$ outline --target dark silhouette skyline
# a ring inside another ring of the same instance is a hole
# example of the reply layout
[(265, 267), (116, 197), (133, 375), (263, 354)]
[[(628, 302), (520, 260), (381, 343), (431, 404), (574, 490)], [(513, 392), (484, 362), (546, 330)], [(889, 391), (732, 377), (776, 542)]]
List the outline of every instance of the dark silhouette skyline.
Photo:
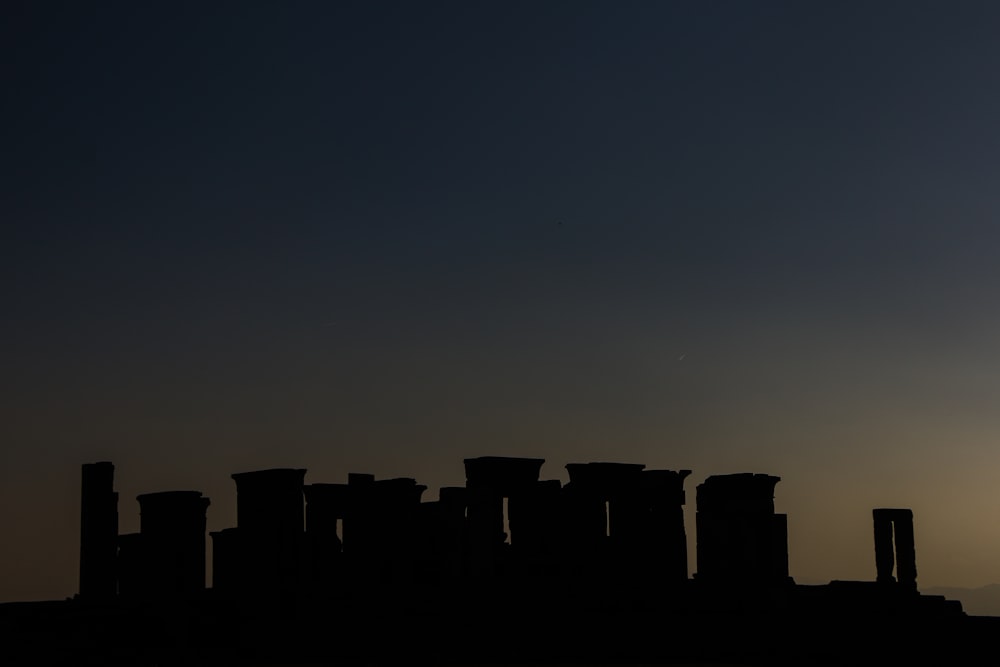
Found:
[(233, 474), (237, 496), (237, 526), (212, 533), (215, 582), (208, 588), (205, 581), (206, 512), (212, 502), (196, 490), (178, 490), (138, 495), (141, 517), (139, 533), (117, 534), (118, 500), (111, 461), (82, 465), (79, 594), (64, 601), (0, 605), (4, 644), (16, 661), (121, 664), (346, 664), (401, 660), (424, 664), (595, 662), (599, 664), (738, 661), (747, 664), (852, 664), (869, 659), (963, 659), (996, 649), (1000, 618), (967, 616), (959, 602), (918, 592), (913, 512), (899, 507), (872, 510), (875, 576), (869, 581), (832, 581), (825, 585), (797, 585), (789, 569), (787, 517), (773, 508), (777, 476), (753, 473), (710, 475), (696, 489), (697, 572), (688, 578), (684, 515), (686, 470), (646, 470), (643, 464), (600, 462), (566, 464), (569, 483), (541, 478), (543, 459), (487, 456), (465, 459), (466, 486), (442, 489), (436, 502), (420, 500), (426, 488), (411, 478), (376, 479), (374, 475), (350, 472), (345, 483), (305, 483), (305, 468), (264, 469)]
[[(566, 464), (570, 482), (539, 478), (544, 459), (489, 456), (465, 459), (466, 486), (441, 488), (438, 501), (421, 501), (426, 487), (409, 478), (378, 479), (367, 473), (348, 473), (347, 483), (305, 483), (306, 469), (280, 468), (236, 473), (237, 526), (213, 532), (214, 592), (223, 596), (297, 598), (337, 594), (345, 587), (449, 585), (464, 581), (518, 578), (553, 580), (583, 576), (661, 584), (688, 581), (685, 480), (690, 470), (646, 470), (644, 464), (600, 462)], [(114, 489), (114, 464), (100, 461), (82, 465), (79, 597), (91, 602), (119, 597), (154, 600), (197, 596), (206, 589), (206, 512), (212, 501), (194, 490), (139, 494), (140, 532), (118, 535), (118, 494)], [(709, 476), (696, 488), (696, 581), (739, 588), (794, 585), (789, 567), (787, 515), (775, 513), (774, 496), (780, 477), (752, 472)], [(917, 576), (913, 512), (909, 509), (873, 508), (875, 582), (917, 592)]]

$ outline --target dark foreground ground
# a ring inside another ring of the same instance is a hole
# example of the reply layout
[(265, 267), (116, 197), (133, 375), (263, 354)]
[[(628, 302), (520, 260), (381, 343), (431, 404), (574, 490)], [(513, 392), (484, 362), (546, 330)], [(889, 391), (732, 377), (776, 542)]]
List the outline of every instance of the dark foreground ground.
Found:
[(563, 591), (547, 596), (506, 586), (430, 596), (430, 591), (385, 592), (321, 600), (222, 600), (210, 598), (154, 604), (134, 602), (87, 604), (77, 600), (0, 604), (0, 631), (5, 665), (131, 665), (266, 666), (435, 664), (444, 666), (503, 665), (784, 665), (941, 663), (967, 665), (1000, 664), (1000, 618), (966, 616), (955, 601), (853, 582), (834, 582), (827, 586), (795, 586), (764, 590), (714, 590), (688, 585), (641, 597), (609, 595), (607, 591)]

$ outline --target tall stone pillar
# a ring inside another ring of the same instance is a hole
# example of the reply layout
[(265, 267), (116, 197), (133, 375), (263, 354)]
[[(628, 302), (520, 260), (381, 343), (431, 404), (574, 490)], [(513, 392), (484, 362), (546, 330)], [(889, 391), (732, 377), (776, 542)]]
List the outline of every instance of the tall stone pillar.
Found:
[(245, 550), (242, 545), (240, 529), (233, 527), (210, 533), (213, 547), (212, 552), (213, 566), (212, 587), (214, 591), (227, 597), (237, 597), (243, 594), (249, 594), (251, 588), (249, 572), (243, 554)]
[(168, 491), (139, 495), (137, 499), (140, 505), (140, 530), (141, 554), (140, 590), (149, 595), (161, 597), (195, 596), (205, 589), (205, 555), (206, 511), (211, 502), (198, 491)]
[(564, 557), (573, 568), (576, 575), (585, 575), (586, 571), (592, 567), (603, 551), (608, 537), (608, 526), (610, 519), (606, 497), (586, 478), (584, 464), (566, 464), (571, 481), (562, 489), (563, 503), (563, 515)]
[[(394, 478), (375, 481), (362, 487), (365, 491), (361, 497), (352, 496), (352, 541), (349, 546), (352, 554), (352, 575), (360, 577), (375, 586), (406, 585), (414, 580), (417, 561), (416, 554), (418, 538), (420, 499), (427, 487), (417, 484), (413, 478)], [(364, 537), (359, 543), (359, 535)]]
[(894, 529), (897, 579), (899, 584), (908, 588), (916, 589), (916, 583), (917, 573), (915, 557), (915, 549), (912, 510), (907, 509), (898, 511), (894, 518)]
[(884, 583), (894, 582), (893, 571), (895, 560), (893, 548), (893, 531), (891, 515), (891, 510), (881, 509), (873, 509), (874, 543), (876, 567), (876, 581)]
[(466, 517), (467, 505), (467, 490), (463, 487), (444, 487), (439, 490), (439, 499), (430, 530), (431, 546), (431, 555), (434, 571), (439, 580), (450, 583), (460, 580), (465, 573), (466, 559), (467, 521)]
[(729, 585), (757, 585), (787, 582), (787, 525), (783, 515), (774, 514), (774, 488), (780, 477), (760, 474), (742, 473), (708, 477), (697, 489), (697, 545), (698, 579), (725, 583)]
[[(536, 459), (505, 457), (480, 457), (465, 459), (468, 542), (468, 566), (471, 574), (481, 576), (493, 576), (502, 569), (505, 550), (504, 512), (503, 503), (504, 498), (515, 498), (523, 492), (537, 483), (544, 459)], [(511, 553), (517, 550), (518, 536), (508, 524)]]
[[(897, 581), (902, 586), (915, 590), (917, 573), (915, 559), (915, 551), (912, 510), (907, 509), (877, 508), (873, 510), (876, 566), (877, 572), (876, 581), (886, 583)], [(892, 577), (895, 564), (896, 579)]]
[(146, 571), (145, 554), (142, 548), (142, 536), (138, 533), (118, 535), (118, 558), (117, 563), (118, 585), (118, 594), (122, 600), (129, 600), (141, 597), (145, 592), (142, 588)]
[(561, 482), (557, 480), (545, 480), (529, 486), (508, 498), (508, 521), (510, 532), (517, 535), (516, 547), (518, 575), (526, 577), (534, 577), (553, 574), (556, 570), (556, 563), (560, 522), (560, 502)]
[(239, 546), (247, 579), (244, 593), (287, 598), (298, 593), (303, 577), (305, 568), (303, 488), (305, 469), (280, 468), (232, 474), (237, 487), (237, 526), (239, 533)]
[(672, 581), (685, 581), (688, 577), (687, 541), (683, 508), (686, 502), (686, 496), (683, 486), (685, 478), (691, 474), (690, 470), (651, 470), (642, 472), (642, 487), (645, 504), (648, 509), (644, 544), (646, 568), (653, 580)]
[(117, 509), (118, 495), (114, 490), (114, 465), (110, 462), (83, 463), (82, 470), (81, 501), (80, 567), (79, 595), (84, 600), (105, 600), (115, 598), (117, 591), (117, 576), (116, 567), (117, 553), (118, 513)]
[(349, 581), (354, 586), (361, 586), (365, 584), (366, 573), (372, 566), (373, 521), (374, 491), (375, 478), (373, 474), (363, 473), (348, 473), (347, 502), (342, 527), (342, 548), (345, 567), (353, 574)]
[[(311, 584), (320, 593), (327, 594), (333, 591), (342, 575), (342, 549), (343, 545), (341, 537), (348, 499), (348, 486), (344, 484), (312, 484), (304, 487), (306, 502), (306, 538), (308, 547)], [(338, 534), (338, 521), (340, 524), (340, 534)]]
[(566, 527), (569, 533), (567, 543), (571, 551), (568, 555), (571, 569), (578, 576), (592, 581), (619, 580), (629, 578), (641, 578), (644, 574), (645, 542), (648, 537), (649, 513), (642, 475), (645, 465), (610, 462), (591, 462), (586, 464), (573, 463), (565, 465), (570, 479), (565, 489)]

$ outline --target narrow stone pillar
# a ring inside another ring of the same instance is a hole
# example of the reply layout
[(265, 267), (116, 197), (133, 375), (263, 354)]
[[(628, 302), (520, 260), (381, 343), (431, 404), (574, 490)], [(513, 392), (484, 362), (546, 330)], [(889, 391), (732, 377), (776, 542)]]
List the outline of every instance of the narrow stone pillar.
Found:
[(429, 552), (431, 577), (442, 582), (457, 582), (465, 572), (466, 550), (466, 516), (467, 494), (465, 487), (444, 487), (439, 490), (439, 500), (436, 505), (424, 502), (423, 507), (437, 507), (428, 512), (428, 522), (425, 526), (430, 544)]
[(496, 572), (498, 556), (497, 551), (502, 548), (505, 539), (503, 505), (503, 496), (493, 488), (485, 486), (468, 485), (466, 494), (467, 502), (467, 518), (468, 564), (471, 574), (478, 577), (492, 576)]
[(917, 573), (915, 561), (915, 551), (912, 510), (903, 509), (896, 512), (893, 520), (895, 543), (896, 569), (897, 579), (900, 584), (906, 587), (916, 589), (916, 581)]
[(342, 548), (345, 558), (345, 563), (348, 569), (357, 569), (354, 563), (363, 563), (367, 560), (366, 551), (371, 540), (370, 535), (371, 519), (369, 515), (371, 510), (371, 497), (375, 480), (375, 475), (367, 473), (349, 473), (347, 498), (341, 532)]
[(81, 598), (91, 600), (104, 600), (114, 598), (117, 592), (117, 574), (116, 570), (117, 550), (118, 516), (117, 506), (118, 494), (113, 490), (114, 480), (114, 466), (110, 461), (82, 464), (81, 504), (80, 570), (79, 593)]
[(328, 594), (334, 590), (339, 577), (343, 576), (342, 550), (343, 544), (338, 529), (338, 521), (341, 534), (348, 500), (349, 485), (344, 484), (313, 484), (304, 486), (304, 493), (306, 500), (305, 516), (306, 520), (306, 537), (311, 585), (317, 594)]
[(893, 548), (893, 530), (891, 510), (883, 509), (873, 509), (874, 544), (875, 548), (876, 574), (876, 581), (886, 583), (894, 582), (893, 569), (895, 560)]
[(649, 470), (642, 473), (643, 490), (648, 510), (648, 517), (644, 543), (647, 576), (654, 581), (682, 581), (688, 578), (687, 544), (683, 508), (687, 499), (683, 486), (685, 478), (690, 474), (691, 470)]
[(239, 528), (233, 527), (209, 533), (212, 539), (213, 566), (212, 587), (214, 591), (226, 596), (250, 595), (252, 591), (252, 583), (246, 560), (243, 556), (245, 552), (242, 543), (242, 534)]

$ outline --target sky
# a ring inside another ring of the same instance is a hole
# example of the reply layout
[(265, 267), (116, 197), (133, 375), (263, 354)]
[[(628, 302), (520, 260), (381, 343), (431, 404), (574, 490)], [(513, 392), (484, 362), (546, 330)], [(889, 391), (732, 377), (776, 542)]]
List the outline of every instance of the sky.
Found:
[(1000, 3), (983, 1), (749, 2), (382, 2), (5, 2), (0, 27), (6, 120), (0, 189), (0, 601), (63, 598), (78, 590), (80, 464), (114, 461), (122, 533), (138, 530), (138, 493), (191, 488), (210, 496), (209, 531), (236, 525), (233, 473), (272, 467), (306, 467), (306, 482), (345, 482), (349, 471), (417, 478), (433, 501), (439, 487), (464, 484), (463, 458), (487, 455), (541, 457), (543, 478), (567, 480), (567, 462), (615, 461), (694, 471), (687, 481), (687, 529), (694, 569), (695, 487), (711, 474), (758, 472), (780, 476), (775, 509), (788, 514), (790, 573), (800, 584), (875, 577), (871, 508), (913, 508), (919, 586), (979, 586), (1000, 581), (1000, 76)]

